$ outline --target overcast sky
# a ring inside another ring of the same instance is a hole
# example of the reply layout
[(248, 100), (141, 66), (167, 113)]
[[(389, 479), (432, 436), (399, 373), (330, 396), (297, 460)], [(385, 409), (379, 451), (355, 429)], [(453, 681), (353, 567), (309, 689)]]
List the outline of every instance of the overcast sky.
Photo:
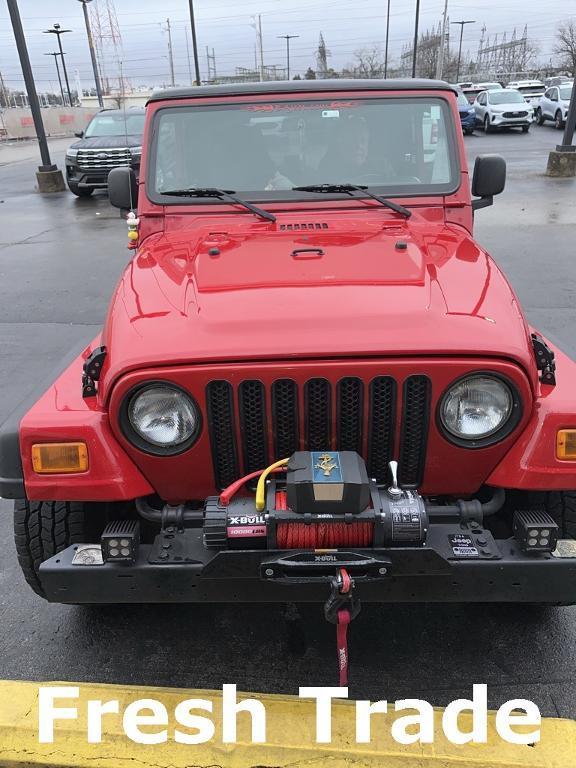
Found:
[[(207, 77), (205, 46), (214, 47), (218, 74), (233, 74), (235, 66), (253, 66), (255, 45), (254, 14), (261, 14), (266, 64), (285, 65), (285, 43), (278, 35), (300, 35), (290, 43), (292, 74), (304, 72), (308, 66), (315, 67), (314, 53), (321, 31), (331, 52), (328, 65), (338, 69), (354, 60), (354, 52), (360, 48), (384, 45), (387, 0), (230, 0), (194, 0), (202, 77)], [(134, 85), (170, 83), (166, 19), (170, 17), (177, 84), (189, 83), (186, 35), (189, 22), (187, 0), (114, 0), (121, 37), (125, 73)], [(516, 29), (520, 35), (527, 23), (529, 35), (539, 44), (544, 62), (551, 56), (555, 29), (559, 21), (576, 15), (575, 0), (549, 0), (545, 4), (531, 0), (449, 0), (449, 16), (452, 21), (468, 19), (477, 21), (465, 28), (463, 51), (477, 51), (483, 25), (489, 37)], [(77, 71), (84, 89), (93, 85), (81, 5), (77, 0), (20, 0), (19, 4), (33, 68), (40, 91), (58, 89), (53, 58), (42, 54), (57, 50), (54, 36), (41, 33), (56, 21), (73, 31), (62, 37), (72, 86)], [(8, 87), (21, 88), (22, 79), (6, 4), (0, 0), (0, 70)], [(395, 60), (413, 33), (415, 0), (391, 0), (390, 55)], [(442, 15), (445, 0), (421, 0), (421, 31), (436, 26)], [(93, 0), (104, 10), (107, 0)], [(114, 66), (109, 64), (109, 75), (114, 75)], [(452, 26), (454, 37), (460, 28)]]

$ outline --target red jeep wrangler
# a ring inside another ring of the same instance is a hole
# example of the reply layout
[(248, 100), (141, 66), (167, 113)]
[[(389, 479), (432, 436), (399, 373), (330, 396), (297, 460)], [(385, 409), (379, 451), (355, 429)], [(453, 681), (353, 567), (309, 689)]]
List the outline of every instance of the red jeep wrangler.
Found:
[(30, 586), (49, 601), (68, 603), (235, 601), (325, 601), (326, 616), (333, 621), (357, 611), (358, 601), (491, 601), (569, 603), (576, 601), (576, 494), (576, 455), (576, 370), (573, 363), (528, 324), (504, 275), (472, 236), (474, 213), (505, 187), (505, 163), (498, 155), (478, 156), (470, 186), (455, 91), (442, 81), (333, 81), (173, 89), (155, 94), (148, 103), (140, 182), (129, 168), (113, 169), (108, 180), (111, 204), (138, 212), (128, 217), (134, 255), (116, 288), (102, 333), (58, 375), (39, 398), (5, 423), (0, 440), (0, 494), (15, 499), (15, 532), (19, 560)]

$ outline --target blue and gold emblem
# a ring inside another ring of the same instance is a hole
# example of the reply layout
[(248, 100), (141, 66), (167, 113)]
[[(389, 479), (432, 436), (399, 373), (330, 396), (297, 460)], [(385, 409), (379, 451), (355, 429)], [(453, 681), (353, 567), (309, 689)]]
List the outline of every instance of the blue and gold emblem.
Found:
[(312, 467), (313, 481), (316, 483), (342, 483), (342, 474), (339, 453), (335, 452), (323, 451), (325, 452), (312, 452)]

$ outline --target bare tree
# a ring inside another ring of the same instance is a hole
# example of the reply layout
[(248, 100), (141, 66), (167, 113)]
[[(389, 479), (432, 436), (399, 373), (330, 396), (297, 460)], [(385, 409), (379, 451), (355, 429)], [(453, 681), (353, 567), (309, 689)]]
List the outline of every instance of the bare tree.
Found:
[(115, 94), (111, 96), (111, 99), (114, 104), (115, 108), (120, 109), (124, 106), (125, 102), (125, 97), (121, 94)]
[(354, 77), (363, 78), (377, 78), (383, 76), (384, 64), (382, 54), (379, 48), (374, 47), (359, 50), (355, 52), (356, 63), (347, 69), (354, 73)]
[(567, 68), (572, 74), (576, 75), (576, 21), (573, 19), (569, 19), (559, 24), (556, 34), (556, 43), (554, 47), (554, 53), (561, 59), (561, 65)]

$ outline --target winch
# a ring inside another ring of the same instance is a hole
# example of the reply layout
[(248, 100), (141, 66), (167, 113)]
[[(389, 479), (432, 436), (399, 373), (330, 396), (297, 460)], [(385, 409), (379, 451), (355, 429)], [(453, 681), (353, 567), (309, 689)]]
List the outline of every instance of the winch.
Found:
[[(220, 497), (211, 497), (206, 501), (204, 527), (205, 546), (228, 549), (333, 549), (345, 547), (366, 548), (409, 546), (423, 546), (428, 530), (428, 516), (423, 498), (416, 491), (400, 489), (397, 480), (397, 462), (390, 462), (391, 483), (388, 488), (380, 488), (368, 476), (364, 461), (357, 453), (349, 451), (321, 451), (317, 452), (297, 452), (283, 462), (279, 462), (261, 474), (256, 497), (234, 497), (225, 490)], [(284, 480), (279, 480), (276, 473), (285, 470)]]

